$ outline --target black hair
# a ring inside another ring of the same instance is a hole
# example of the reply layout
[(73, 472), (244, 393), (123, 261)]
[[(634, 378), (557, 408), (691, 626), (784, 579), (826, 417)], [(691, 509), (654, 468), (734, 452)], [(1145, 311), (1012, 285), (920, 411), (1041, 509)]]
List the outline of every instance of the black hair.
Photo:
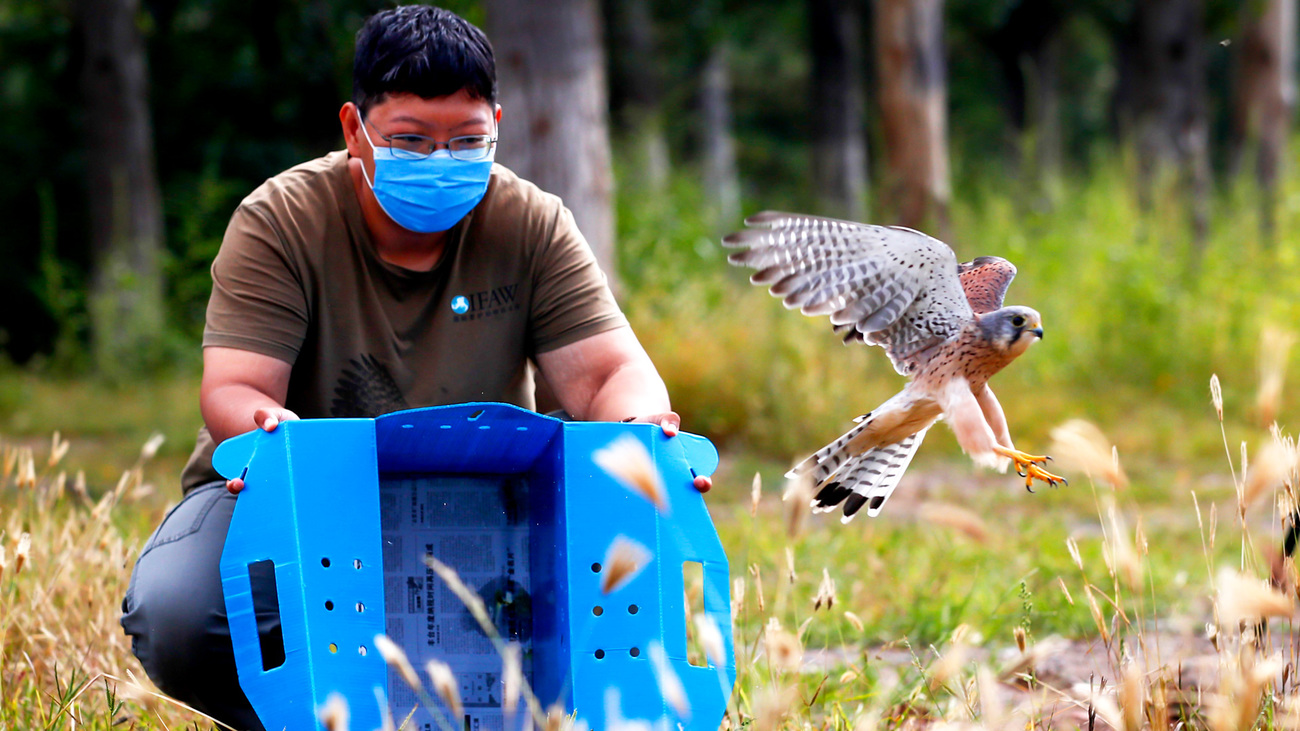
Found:
[(483, 31), (449, 10), (425, 5), (409, 5), (382, 11), (370, 17), (357, 34), (353, 78), (353, 100), (363, 114), (389, 94), (410, 93), (426, 99), (450, 95), (465, 90), (473, 98), (495, 104), (497, 96), (496, 68), (492, 47)]

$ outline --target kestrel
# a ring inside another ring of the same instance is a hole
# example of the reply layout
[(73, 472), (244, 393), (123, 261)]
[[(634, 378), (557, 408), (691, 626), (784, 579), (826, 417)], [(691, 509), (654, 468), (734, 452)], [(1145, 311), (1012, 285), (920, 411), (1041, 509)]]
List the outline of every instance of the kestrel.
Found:
[(1048, 458), (1015, 450), (1001, 405), (986, 382), (1043, 336), (1040, 314), (1029, 307), (1001, 305), (1017, 269), (1008, 260), (988, 255), (960, 265), (949, 246), (918, 231), (779, 212), (763, 212), (745, 220), (749, 228), (724, 237), (724, 246), (746, 248), (729, 255), (731, 263), (757, 269), (750, 281), (770, 288), (790, 308), (811, 316), (827, 315), (846, 343), (857, 341), (884, 347), (897, 372), (911, 378), (903, 390), (872, 411), (856, 419), (857, 425), (792, 469), (788, 476), (809, 476), (814, 487), (813, 509), (826, 513), (843, 503), (843, 522), (848, 522), (865, 504), (869, 516), (877, 515), (901, 478), (930, 426), (946, 418), (962, 448), (978, 464), (1004, 470), (1012, 462), (1030, 490), (1036, 478), (1054, 486), (1066, 480), (1041, 468)]

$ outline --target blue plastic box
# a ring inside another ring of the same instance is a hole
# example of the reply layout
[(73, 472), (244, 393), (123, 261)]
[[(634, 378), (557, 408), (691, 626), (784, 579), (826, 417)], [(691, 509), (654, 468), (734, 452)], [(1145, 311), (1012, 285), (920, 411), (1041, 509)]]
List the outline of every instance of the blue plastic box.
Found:
[[(460, 605), (422, 562), (426, 552), (453, 566), (486, 601), (502, 633), (524, 648), (525, 673), (543, 705), (559, 701), (595, 731), (604, 731), (610, 713), (684, 729), (717, 729), (735, 680), (727, 560), (693, 478), (715, 470), (718, 453), (706, 439), (685, 433), (669, 439), (654, 425), (562, 422), (511, 405), (482, 403), (396, 412), (376, 418), (287, 421), (272, 433), (257, 431), (228, 440), (215, 452), (214, 465), (223, 476), (244, 478), (220, 566), (241, 686), (267, 729), (318, 729), (317, 711), (334, 691), (348, 699), (354, 730), (380, 728), (379, 688), (399, 723), (410, 709), (410, 695), (372, 646), (377, 633), (393, 636), (419, 670), (432, 657), (446, 660), (458, 674), (467, 715), (452, 724), (468, 731), (493, 731), (499, 727), (500, 660)], [(661, 473), (671, 509), (665, 515), (593, 463), (593, 454), (627, 434), (643, 443)], [(704, 610), (719, 626), (725, 646), (725, 668), (688, 664), (683, 565), (702, 564)], [(249, 573), (272, 569), (282, 629), (283, 663), (266, 668), (254, 616)], [(620, 533), (646, 546), (653, 558), (635, 579), (607, 595), (600, 588), (606, 550)], [(680, 718), (659, 693), (649, 649), (659, 643), (687, 693), (689, 713)], [(423, 708), (412, 719), (415, 728), (438, 728)], [(521, 707), (509, 728), (518, 729), (528, 716)], [(477, 652), (477, 668), (456, 667)]]

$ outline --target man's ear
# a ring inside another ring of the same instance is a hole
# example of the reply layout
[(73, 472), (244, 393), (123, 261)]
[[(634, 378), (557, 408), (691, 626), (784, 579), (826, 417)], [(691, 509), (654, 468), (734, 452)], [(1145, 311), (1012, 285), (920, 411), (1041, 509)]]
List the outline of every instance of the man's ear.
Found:
[(499, 126), (501, 118), (502, 112), (502, 108), (500, 104), (495, 105), (494, 119), (497, 126)]
[(360, 157), (365, 143), (360, 138), (360, 125), (362, 124), (359, 110), (353, 102), (349, 101), (343, 104), (340, 110), (339, 117), (346, 146), (351, 157)]

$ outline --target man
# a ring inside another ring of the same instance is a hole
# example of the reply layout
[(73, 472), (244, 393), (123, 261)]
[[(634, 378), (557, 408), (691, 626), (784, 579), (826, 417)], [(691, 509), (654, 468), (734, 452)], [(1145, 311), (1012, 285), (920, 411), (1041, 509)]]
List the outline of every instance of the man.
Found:
[[(122, 623), (147, 673), (165, 692), (239, 729), (261, 727), (237, 683), (218, 570), (219, 557), (241, 480), (222, 481), (210, 465), (215, 444), (257, 426), (270, 432), (281, 422), (302, 417), (369, 417), (404, 408), (471, 401), (503, 401), (533, 408), (531, 360), (545, 375), (563, 408), (576, 419), (658, 423), (672, 436), (680, 426), (662, 381), (621, 314), (585, 241), (561, 202), (493, 162), (500, 118), (492, 48), (482, 32), (451, 12), (409, 5), (371, 17), (357, 35), (353, 98), (338, 113), (347, 149), (295, 167), (269, 180), (244, 200), (235, 212), (212, 268), (213, 289), (207, 313), (200, 404), (206, 426), (182, 478), (185, 497), (156, 530), (139, 557), (123, 607)], [(258, 611), (259, 633), (279, 634), (276, 614)], [(708, 478), (697, 478), (696, 487), (708, 490)]]

